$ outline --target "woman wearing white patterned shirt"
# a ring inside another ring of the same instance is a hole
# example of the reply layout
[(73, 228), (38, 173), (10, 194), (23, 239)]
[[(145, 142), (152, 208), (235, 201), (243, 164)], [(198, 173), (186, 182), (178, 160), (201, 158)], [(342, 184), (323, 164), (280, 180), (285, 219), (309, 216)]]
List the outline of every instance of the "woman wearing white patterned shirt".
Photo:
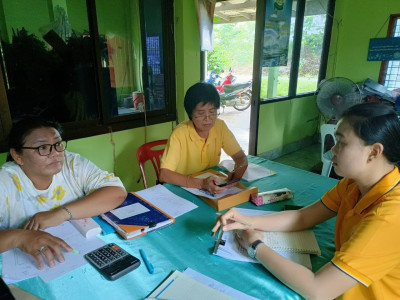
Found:
[(47, 233), (42, 230), (62, 223), (73, 218), (77, 219), (95, 216), (114, 208), (123, 202), (127, 194), (119, 178), (108, 172), (100, 169), (90, 161), (76, 154), (65, 151), (66, 145), (61, 136), (61, 128), (59, 124), (38, 118), (32, 118), (18, 122), (11, 131), (9, 141), (9, 154), (8, 161), (0, 169), (0, 253), (17, 247), (33, 256), (39, 269), (44, 268), (43, 257), (51, 268), (55, 265), (55, 258), (60, 262), (65, 261), (61, 250), (72, 251), (71, 247), (64, 241)]

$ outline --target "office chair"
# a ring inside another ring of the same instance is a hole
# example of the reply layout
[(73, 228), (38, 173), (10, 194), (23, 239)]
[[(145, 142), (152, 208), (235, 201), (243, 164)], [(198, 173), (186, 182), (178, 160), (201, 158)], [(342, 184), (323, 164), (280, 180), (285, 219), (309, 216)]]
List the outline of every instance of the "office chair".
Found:
[(146, 143), (139, 147), (137, 151), (137, 159), (141, 172), (141, 176), (143, 180), (144, 188), (147, 188), (147, 185), (145, 169), (145, 164), (147, 161), (151, 161), (157, 178), (157, 182), (158, 182), (160, 170), (160, 159), (164, 152), (165, 146), (167, 143), (167, 139), (162, 140), (158, 140)]
[[(320, 129), (321, 133), (321, 159), (323, 164), (322, 168), (321, 175), (329, 177), (331, 170), (332, 166), (332, 162), (331, 160), (333, 155), (331, 151), (331, 147), (332, 148), (334, 144), (336, 144), (335, 132), (336, 124), (323, 124)], [(327, 144), (332, 143), (333, 140), (333, 145), (331, 145), (330, 145), (329, 149), (325, 149), (327, 148)]]

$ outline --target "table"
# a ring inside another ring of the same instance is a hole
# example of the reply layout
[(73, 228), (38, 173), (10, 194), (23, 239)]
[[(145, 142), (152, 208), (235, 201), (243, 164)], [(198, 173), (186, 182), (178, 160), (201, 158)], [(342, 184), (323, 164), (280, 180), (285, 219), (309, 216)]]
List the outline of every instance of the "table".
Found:
[[(299, 295), (282, 284), (276, 279), (260, 264), (232, 261), (211, 254), (213, 249), (216, 237), (211, 237), (211, 231), (216, 219), (216, 211), (199, 198), (176, 186), (165, 185), (174, 193), (195, 203), (199, 207), (177, 218), (175, 224), (132, 240), (124, 240), (115, 233), (100, 237), (106, 242), (114, 242), (135, 256), (141, 259), (138, 249), (144, 249), (155, 270), (154, 274), (149, 274), (144, 263), (137, 269), (115, 281), (109, 281), (101, 276), (93, 267), (87, 264), (48, 283), (44, 283), (38, 276), (15, 284), (21, 288), (43, 299), (143, 299), (174, 270), (182, 271), (188, 267), (254, 297), (262, 299), (302, 299)], [(256, 209), (278, 211), (282, 209), (284, 204), (303, 205), (310, 204), (321, 197), (325, 192), (336, 184), (337, 180), (281, 164), (258, 157), (249, 156), (249, 161), (266, 167), (278, 173), (275, 175), (255, 181), (246, 185), (258, 186), (259, 192), (287, 187), (293, 191), (295, 195), (292, 199), (272, 204), (263, 205), (258, 207), (249, 202), (242, 204), (237, 207)], [(313, 228), (322, 251), (322, 256), (312, 256), (313, 271), (317, 270), (334, 256), (334, 218)]]

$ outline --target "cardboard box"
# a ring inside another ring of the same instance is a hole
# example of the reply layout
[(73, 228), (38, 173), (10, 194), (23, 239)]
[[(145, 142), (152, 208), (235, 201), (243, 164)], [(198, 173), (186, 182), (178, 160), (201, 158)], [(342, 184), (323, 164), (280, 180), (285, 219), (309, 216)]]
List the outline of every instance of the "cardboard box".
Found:
[[(250, 200), (251, 194), (258, 193), (258, 187), (248, 187), (244, 185), (239, 182), (236, 187), (241, 189), (242, 191), (238, 193), (230, 195), (227, 195), (221, 198), (217, 199), (213, 199), (201, 196), (199, 196), (201, 199), (214, 208), (218, 211), (221, 211), (235, 206), (246, 202)], [(192, 175), (192, 177), (196, 177), (200, 176), (205, 173), (212, 173), (219, 177), (226, 177), (226, 175), (220, 172), (215, 170), (210, 169), (205, 171), (197, 173)]]

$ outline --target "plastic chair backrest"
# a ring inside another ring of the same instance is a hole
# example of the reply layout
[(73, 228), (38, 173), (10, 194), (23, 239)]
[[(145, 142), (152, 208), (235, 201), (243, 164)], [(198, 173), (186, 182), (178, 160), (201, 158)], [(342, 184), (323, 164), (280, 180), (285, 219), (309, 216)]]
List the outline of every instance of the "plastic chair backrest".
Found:
[(329, 177), (332, 166), (332, 160), (331, 162), (332, 154), (332, 153), (330, 149), (336, 144), (336, 140), (335, 135), (336, 124), (322, 124), (320, 129), (321, 133), (321, 159), (323, 164), (322, 168), (321, 175)]
[(146, 143), (139, 147), (137, 151), (137, 158), (141, 172), (141, 175), (143, 180), (144, 188), (147, 188), (147, 184), (145, 170), (145, 163), (150, 160), (154, 168), (157, 179), (159, 179), (160, 167), (161, 162), (160, 161), (161, 157), (164, 152), (165, 146), (167, 143), (167, 139), (162, 140), (158, 140)]

